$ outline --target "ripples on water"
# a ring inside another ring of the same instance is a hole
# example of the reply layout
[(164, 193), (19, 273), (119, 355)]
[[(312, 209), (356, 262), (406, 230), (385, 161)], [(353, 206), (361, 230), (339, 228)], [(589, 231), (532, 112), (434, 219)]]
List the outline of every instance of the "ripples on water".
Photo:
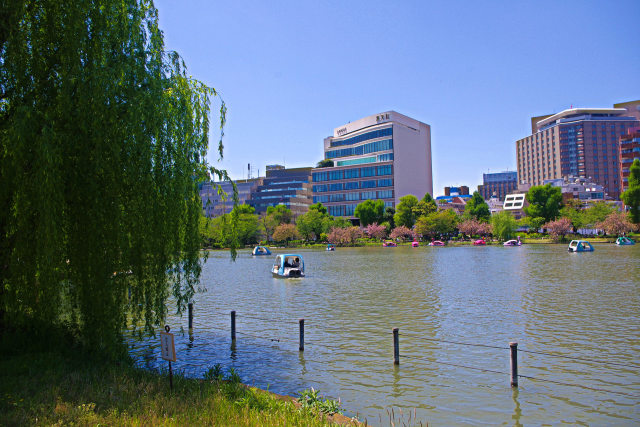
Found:
[[(168, 321), (176, 335), (177, 367), (190, 376), (200, 377), (214, 363), (236, 368), (244, 382), (290, 396), (312, 386), (328, 397), (341, 400), (347, 413), (376, 424), (387, 416), (385, 408), (395, 406), (407, 411), (416, 408), (418, 419), (434, 424), (549, 424), (570, 423), (632, 425), (640, 423), (640, 246), (595, 245), (595, 253), (570, 254), (563, 245), (529, 245), (513, 248), (496, 247), (340, 248), (334, 252), (302, 250), (308, 276), (303, 279), (274, 279), (268, 271), (275, 256), (253, 257), (245, 250), (233, 264), (226, 252), (212, 252), (203, 269), (202, 284), (208, 291), (195, 296), (193, 335), (187, 332), (187, 318), (170, 317)], [(510, 389), (508, 375), (449, 366), (455, 364), (509, 373), (509, 341), (518, 341), (519, 348), (621, 363), (626, 367), (519, 352), (519, 371), (522, 375), (620, 392), (628, 396), (521, 378), (518, 390)], [(163, 367), (156, 339), (133, 344), (132, 352), (143, 366)], [(392, 327), (400, 328), (401, 366), (393, 366)], [(229, 311), (237, 311), (237, 346), (230, 349)], [(305, 318), (305, 352), (298, 352), (298, 318)], [(456, 345), (426, 339), (456, 341), (497, 346), (503, 349)]]

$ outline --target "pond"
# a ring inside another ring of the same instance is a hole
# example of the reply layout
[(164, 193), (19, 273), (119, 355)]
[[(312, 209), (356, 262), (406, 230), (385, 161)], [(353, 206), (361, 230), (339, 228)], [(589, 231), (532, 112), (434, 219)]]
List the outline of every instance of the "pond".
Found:
[[(397, 421), (401, 410), (406, 423), (409, 412), (430, 425), (475, 424), (594, 424), (637, 425), (640, 421), (640, 245), (625, 247), (596, 243), (594, 253), (568, 253), (565, 245), (530, 245), (519, 247), (458, 247), (338, 248), (334, 253), (321, 250), (294, 250), (305, 258), (306, 279), (273, 279), (269, 270), (276, 255), (288, 251), (275, 249), (272, 256), (252, 257), (249, 250), (242, 250), (236, 262), (231, 262), (228, 252), (211, 252), (202, 272), (202, 286), (207, 290), (196, 295), (194, 302), (194, 328), (189, 334), (187, 317), (169, 316), (168, 323), (176, 334), (177, 361), (173, 366), (188, 376), (199, 377), (211, 366), (220, 362), (226, 370), (233, 366), (245, 383), (281, 394), (295, 395), (312, 386), (327, 398), (340, 399), (346, 414), (376, 425), (389, 424), (387, 411), (392, 407)], [(132, 353), (141, 365), (156, 369), (167, 364), (159, 358), (158, 338), (132, 344)], [(509, 342), (518, 342), (519, 388), (510, 387)], [(392, 330), (399, 327), (400, 365), (394, 366)], [(237, 341), (231, 347), (230, 310), (237, 311)], [(305, 318), (305, 349), (298, 352), (299, 318)]]

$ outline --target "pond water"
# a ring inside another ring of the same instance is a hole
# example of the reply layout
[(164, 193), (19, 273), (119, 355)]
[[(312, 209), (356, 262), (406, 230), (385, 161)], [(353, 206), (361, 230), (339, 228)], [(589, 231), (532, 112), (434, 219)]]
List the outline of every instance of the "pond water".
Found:
[[(406, 423), (409, 414), (431, 425), (491, 424), (514, 425), (548, 424), (637, 425), (640, 421), (640, 246), (620, 247), (609, 244), (596, 244), (594, 253), (568, 253), (565, 245), (525, 245), (521, 247), (458, 247), (338, 248), (334, 253), (321, 250), (294, 250), (305, 258), (306, 279), (273, 279), (269, 270), (275, 256), (285, 250), (275, 250), (272, 256), (252, 257), (248, 249), (241, 252), (236, 262), (231, 262), (228, 252), (211, 252), (202, 272), (202, 286), (207, 290), (196, 295), (194, 302), (194, 329), (189, 334), (187, 317), (169, 316), (168, 323), (176, 334), (177, 361), (173, 366), (188, 376), (201, 377), (208, 367), (220, 362), (226, 370), (233, 366), (245, 383), (282, 394), (294, 395), (312, 386), (327, 398), (340, 399), (346, 414), (375, 425), (388, 425), (391, 406), (397, 422), (401, 410)], [(153, 368), (167, 366), (159, 357), (159, 338), (132, 344), (132, 353), (141, 365)], [(509, 344), (512, 340), (518, 343), (518, 354), (519, 388), (510, 387)], [(392, 330), (396, 326), (400, 331), (400, 365), (394, 367)], [(230, 345), (230, 310), (237, 311), (237, 338), (235, 348)], [(298, 352), (298, 318), (305, 318), (305, 350)]]

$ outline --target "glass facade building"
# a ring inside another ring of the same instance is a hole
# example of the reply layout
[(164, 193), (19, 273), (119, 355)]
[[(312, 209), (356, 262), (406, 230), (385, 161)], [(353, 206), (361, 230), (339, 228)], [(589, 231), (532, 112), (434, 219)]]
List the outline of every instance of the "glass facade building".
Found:
[(284, 205), (291, 210), (294, 216), (306, 213), (310, 204), (312, 203), (312, 195), (310, 179), (311, 177), (311, 168), (295, 168), (287, 169), (279, 165), (267, 166), (266, 176), (260, 185), (254, 190), (248, 203), (255, 208), (257, 214), (261, 215), (264, 214), (269, 206)]
[(494, 194), (498, 200), (503, 201), (506, 195), (517, 190), (518, 185), (517, 172), (506, 171), (504, 172), (483, 174), (483, 184), (478, 186), (478, 191), (485, 200), (489, 200)]
[(395, 207), (399, 198), (407, 194), (413, 194), (420, 198), (427, 192), (432, 194), (431, 157), (430, 126), (393, 111), (389, 111), (357, 120), (334, 130), (334, 135), (324, 140), (324, 158), (333, 161), (333, 167), (312, 169), (312, 179), (313, 203), (321, 203), (327, 207), (329, 213), (334, 216), (353, 217), (356, 206), (366, 200), (382, 200), (387, 207)]

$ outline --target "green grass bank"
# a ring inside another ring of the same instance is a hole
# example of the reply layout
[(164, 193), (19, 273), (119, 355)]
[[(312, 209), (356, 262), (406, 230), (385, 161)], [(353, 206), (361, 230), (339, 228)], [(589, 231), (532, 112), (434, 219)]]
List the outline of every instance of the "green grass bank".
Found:
[(207, 380), (188, 379), (178, 375), (173, 378), (173, 392), (169, 388), (167, 373), (156, 373), (133, 367), (128, 360), (115, 361), (89, 355), (67, 342), (53, 343), (41, 340), (36, 344), (23, 344), (29, 341), (23, 337), (17, 338), (4, 335), (0, 343), (0, 425), (145, 425), (288, 426), (300, 426), (357, 425), (339, 414), (331, 416), (303, 407), (292, 398), (279, 396), (232, 381), (226, 381), (210, 376)]

